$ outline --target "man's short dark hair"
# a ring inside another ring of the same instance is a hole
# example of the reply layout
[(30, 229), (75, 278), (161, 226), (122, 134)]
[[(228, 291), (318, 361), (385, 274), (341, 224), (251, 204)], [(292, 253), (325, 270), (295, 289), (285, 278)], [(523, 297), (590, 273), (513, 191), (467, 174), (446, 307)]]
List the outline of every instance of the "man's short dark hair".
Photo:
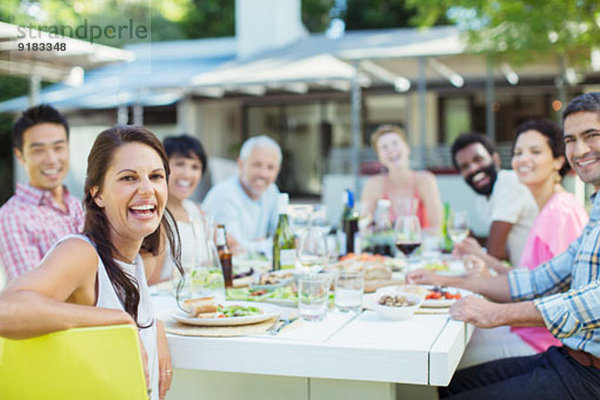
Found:
[(464, 133), (458, 136), (454, 142), (451, 147), (451, 155), (453, 164), (456, 170), (460, 170), (456, 160), (456, 154), (461, 150), (472, 144), (477, 143), (482, 144), (491, 156), (496, 152), (495, 146), (489, 138), (483, 134), (475, 132), (468, 133)]
[(13, 126), (13, 147), (22, 151), (23, 141), (23, 133), (28, 129), (38, 124), (47, 123), (59, 124), (63, 126), (66, 132), (67, 140), (69, 136), (69, 128), (65, 117), (49, 104), (42, 104), (37, 106), (31, 107), (24, 111), (18, 118)]
[(564, 110), (562, 114), (562, 119), (563, 125), (566, 118), (570, 115), (579, 112), (593, 112), (600, 113), (600, 92), (592, 92), (580, 95), (571, 100), (571, 101)]
[(163, 145), (168, 158), (170, 158), (177, 155), (188, 158), (192, 158), (194, 154), (200, 160), (202, 167), (202, 173), (206, 172), (207, 164), (207, 157), (203, 147), (199, 140), (192, 136), (185, 134), (178, 136), (172, 136), (166, 137), (163, 141)]

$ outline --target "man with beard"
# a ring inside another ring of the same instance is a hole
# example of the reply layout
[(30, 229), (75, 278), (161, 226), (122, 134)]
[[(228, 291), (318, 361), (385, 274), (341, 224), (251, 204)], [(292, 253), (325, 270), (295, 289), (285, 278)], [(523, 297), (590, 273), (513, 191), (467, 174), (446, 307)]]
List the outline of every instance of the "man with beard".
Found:
[(455, 167), (461, 174), (469, 186), (479, 195), (477, 201), (477, 209), (484, 221), (488, 221), (490, 226), (486, 247), (489, 254), (499, 259), (504, 260), (508, 259), (512, 265), (518, 265), (522, 251), (526, 243), (529, 231), (538, 212), (537, 204), (527, 187), (520, 183), (513, 170), (500, 170), (500, 158), (494, 146), (485, 135), (477, 133), (466, 133), (461, 135), (456, 139), (451, 148), (452, 158)]
[(225, 225), (229, 236), (238, 241), (240, 246), (247, 251), (267, 254), (271, 253), (272, 240), (268, 237), (276, 231), (278, 217), (277, 210), (277, 199), (279, 192), (275, 182), (280, 169), (282, 158), (282, 153), (278, 143), (265, 135), (249, 138), (242, 146), (237, 163), (239, 173), (215, 185), (206, 196), (202, 208), (214, 217), (216, 222)]
[(29, 183), (17, 185), (15, 194), (0, 208), (0, 256), (9, 281), (37, 267), (44, 256), (54, 243), (67, 234), (82, 232), (84, 220), (81, 202), (71, 195), (63, 183), (69, 168), (68, 125), (63, 115), (49, 105), (39, 105), (28, 109), (18, 118), (13, 127), (13, 146), (16, 157), (27, 173)]

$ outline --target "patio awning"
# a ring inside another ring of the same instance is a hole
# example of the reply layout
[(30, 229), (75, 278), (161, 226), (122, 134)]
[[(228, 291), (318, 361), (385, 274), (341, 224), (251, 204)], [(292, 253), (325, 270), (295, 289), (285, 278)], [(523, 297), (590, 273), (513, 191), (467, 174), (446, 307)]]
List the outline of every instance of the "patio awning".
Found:
[[(61, 81), (69, 77), (76, 66), (85, 70), (116, 62), (133, 60), (136, 56), (133, 52), (67, 37), (56, 38), (56, 35), (43, 31), (35, 30), (36, 43), (65, 43), (64, 50), (40, 51), (22, 51), (18, 50), (19, 37), (23, 36), (25, 29), (28, 33), (31, 28), (25, 28), (0, 21), (0, 74), (13, 74), (23, 76), (39, 76), (46, 81)], [(28, 44), (22, 40), (21, 44)]]
[[(133, 60), (104, 66), (87, 72), (85, 83), (79, 87), (73, 87), (62, 83), (49, 86), (41, 91), (40, 102), (49, 103), (62, 110), (79, 109), (101, 109), (138, 104), (144, 106), (167, 105), (175, 102), (185, 95), (189, 77), (202, 71), (211, 70), (233, 58), (235, 51), (235, 41), (231, 38), (161, 42), (128, 46), (126, 51), (135, 56)], [(21, 110), (27, 106), (27, 97), (21, 97), (0, 103), (0, 112), (12, 112)]]

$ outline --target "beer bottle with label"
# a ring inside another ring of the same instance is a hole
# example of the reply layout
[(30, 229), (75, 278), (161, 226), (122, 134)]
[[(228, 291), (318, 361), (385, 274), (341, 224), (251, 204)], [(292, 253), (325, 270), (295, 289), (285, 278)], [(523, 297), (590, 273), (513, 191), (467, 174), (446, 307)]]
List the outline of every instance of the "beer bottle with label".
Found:
[(216, 231), (216, 242), (217, 250), (223, 273), (226, 288), (232, 287), (232, 277), (233, 273), (232, 269), (232, 253), (227, 244), (225, 226), (222, 224), (218, 224)]

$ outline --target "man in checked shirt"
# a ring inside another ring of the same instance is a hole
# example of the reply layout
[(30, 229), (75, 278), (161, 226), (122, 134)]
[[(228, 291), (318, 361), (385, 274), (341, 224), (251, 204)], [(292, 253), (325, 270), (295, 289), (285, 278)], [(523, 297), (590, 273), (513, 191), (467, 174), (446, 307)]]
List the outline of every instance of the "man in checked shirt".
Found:
[(40, 105), (28, 109), (18, 118), (13, 127), (13, 146), (16, 157), (27, 173), (29, 182), (25, 184), (18, 184), (15, 193), (0, 209), (0, 257), (9, 281), (26, 272), (37, 267), (44, 255), (55, 242), (65, 235), (80, 232), (83, 228), (83, 209), (80, 201), (70, 195), (63, 182), (69, 168), (69, 151), (68, 144), (69, 128), (63, 115), (49, 105)]
[[(440, 398), (459, 399), (600, 399), (600, 197), (597, 193), (600, 189), (600, 92), (585, 94), (573, 99), (563, 112), (563, 126), (566, 158), (583, 182), (592, 184), (596, 191), (592, 196), (590, 219), (581, 236), (573, 242), (565, 252), (533, 270), (515, 270), (506, 275), (492, 277), (472, 276), (465, 278), (445, 277), (441, 280), (427, 271), (421, 270), (407, 274), (407, 280), (414, 283), (432, 283), (463, 287), (484, 295), (488, 298), (468, 296), (458, 302), (449, 310), (453, 319), (465, 321), (482, 328), (492, 328), (505, 325), (518, 326), (546, 326), (564, 347), (551, 347), (545, 352), (532, 356), (503, 359), (460, 370), (454, 376), (448, 387), (439, 389)], [(470, 263), (481, 263), (480, 259), (471, 259)]]

